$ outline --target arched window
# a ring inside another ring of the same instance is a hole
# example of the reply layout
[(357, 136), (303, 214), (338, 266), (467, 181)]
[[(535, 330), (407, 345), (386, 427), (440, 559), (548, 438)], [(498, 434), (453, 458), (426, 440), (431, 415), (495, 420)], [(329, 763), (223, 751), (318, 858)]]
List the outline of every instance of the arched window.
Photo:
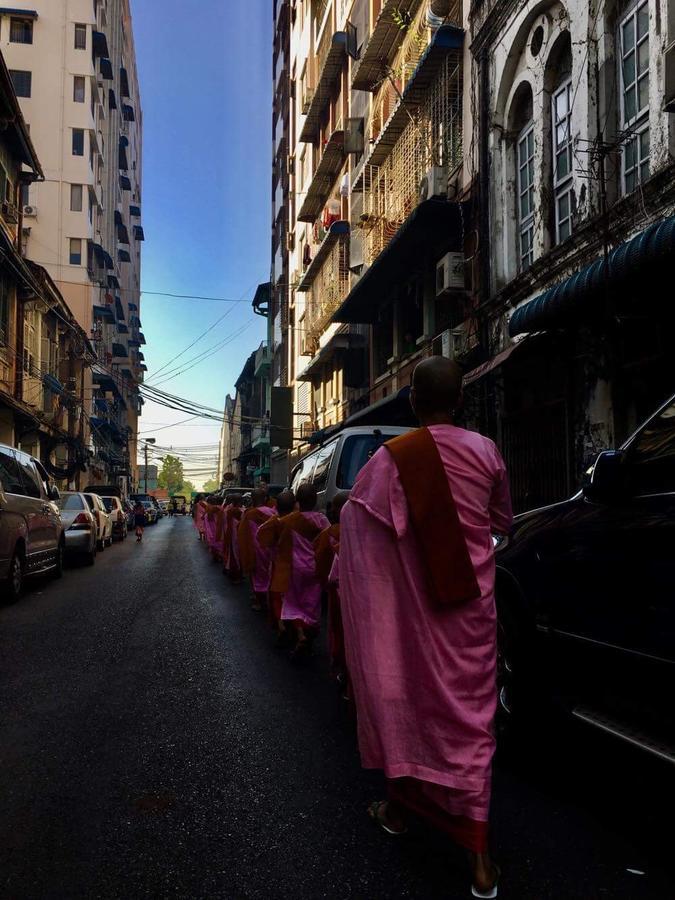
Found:
[(649, 0), (638, 0), (620, 22), (618, 39), (621, 82), (621, 102), (620, 106), (621, 130), (628, 133), (622, 157), (622, 185), (624, 193), (630, 193), (649, 176), (650, 141), (649, 112), (650, 59), (649, 54)]
[(529, 84), (523, 84), (514, 100), (512, 120), (512, 131), (517, 135), (515, 148), (516, 174), (517, 225), (518, 259), (520, 271), (524, 271), (530, 267), (534, 259), (535, 207), (535, 145), (532, 91)]
[(554, 215), (554, 232), (555, 244), (561, 243), (570, 236), (572, 229), (573, 199), (573, 151), (571, 119), (573, 98), (571, 45), (569, 33), (565, 33), (556, 43), (547, 62), (547, 80), (550, 85), (551, 97), (551, 127), (552, 149), (551, 163)]

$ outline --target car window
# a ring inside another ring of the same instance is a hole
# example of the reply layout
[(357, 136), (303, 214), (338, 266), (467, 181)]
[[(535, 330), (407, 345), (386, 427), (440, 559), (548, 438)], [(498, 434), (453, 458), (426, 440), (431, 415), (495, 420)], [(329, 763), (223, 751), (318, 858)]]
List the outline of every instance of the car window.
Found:
[(93, 495), (86, 494), (84, 495), (88, 506), (89, 506), (90, 510), (94, 511), (96, 508), (96, 506)]
[(334, 441), (321, 449), (316, 455), (316, 459), (312, 481), (316, 490), (320, 491), (325, 489), (328, 479), (331, 464), (338, 443)]
[(13, 454), (9, 454), (7, 451), (0, 449), (0, 478), (4, 491), (11, 494), (22, 495), (24, 494), (23, 484), (21, 478), (19, 467)]
[(48, 497), (49, 493), (50, 479), (48, 474), (42, 465), (38, 460), (33, 459), (33, 464), (37, 472), (43, 487), (45, 493)]
[(387, 437), (373, 434), (353, 435), (345, 439), (340, 457), (340, 461), (336, 481), (337, 487), (341, 490), (351, 490), (359, 472), (372, 456), (383, 444)]
[(25, 494), (30, 497), (37, 498), (41, 498), (42, 494), (39, 476), (35, 467), (29, 458), (18, 455), (17, 460), (21, 474)]
[(82, 509), (84, 506), (82, 499), (79, 494), (62, 494), (60, 498), (57, 502), (58, 505), (61, 510), (73, 510)]
[(628, 454), (629, 469), (632, 491), (639, 495), (675, 492), (675, 402), (673, 402), (646, 426), (630, 446)]
[(103, 504), (105, 507), (106, 511), (110, 512), (116, 508), (115, 498), (104, 497), (102, 500)]

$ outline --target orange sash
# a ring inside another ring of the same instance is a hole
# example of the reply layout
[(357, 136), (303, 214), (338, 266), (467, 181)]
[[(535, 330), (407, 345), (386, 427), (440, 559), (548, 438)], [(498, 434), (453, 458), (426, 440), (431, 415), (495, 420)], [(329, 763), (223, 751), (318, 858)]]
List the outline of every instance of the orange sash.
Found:
[(230, 507), (225, 510), (224, 520), (225, 518), (225, 524), (223, 540), (224, 547), (228, 550), (230, 548), (233, 534), (233, 528), (237, 527), (234, 520), (240, 520), (242, 515), (241, 509), (234, 507)]
[(270, 523), (262, 527), (259, 533), (259, 538), (265, 546), (277, 546), (277, 552), (274, 562), (270, 591), (284, 593), (288, 590), (291, 578), (293, 563), (293, 533), (296, 533), (313, 543), (322, 530), (319, 526), (315, 525), (306, 519), (301, 512), (296, 511), (286, 516), (274, 520), (276, 524), (275, 532), (271, 533)]
[(327, 586), (336, 551), (336, 543), (339, 549), (340, 529), (340, 524), (333, 524), (319, 534), (314, 543), (317, 576), (323, 587)]
[(250, 524), (251, 523), (261, 527), (272, 517), (270, 515), (262, 512), (257, 508), (249, 508), (244, 513), (238, 528), (240, 560), (243, 572), (247, 575), (251, 575), (256, 570), (256, 555), (253, 534)]
[(427, 574), (431, 595), (440, 606), (457, 606), (479, 598), (481, 593), (442, 459), (429, 428), (421, 428), (415, 431), (396, 437), (385, 444), (397, 467), (410, 512), (412, 528), (424, 568)]

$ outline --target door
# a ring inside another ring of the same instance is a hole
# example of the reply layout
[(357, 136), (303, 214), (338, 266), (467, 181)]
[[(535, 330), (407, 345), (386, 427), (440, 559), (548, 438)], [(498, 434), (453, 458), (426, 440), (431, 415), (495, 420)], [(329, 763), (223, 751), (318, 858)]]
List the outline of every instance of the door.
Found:
[(21, 475), (24, 492), (23, 503), (27, 528), (27, 566), (29, 571), (40, 568), (46, 563), (54, 548), (53, 533), (50, 521), (50, 507), (45, 495), (39, 474), (31, 458), (23, 453), (17, 452), (16, 456)]
[(33, 459), (32, 462), (39, 478), (46, 504), (46, 521), (45, 525), (47, 533), (47, 541), (51, 550), (55, 553), (61, 538), (62, 525), (58, 505), (49, 499), (50, 483), (50, 479), (48, 473), (38, 460)]
[(675, 681), (675, 453), (675, 401), (671, 403), (642, 428), (623, 450), (621, 491), (607, 502), (590, 502), (580, 497), (559, 520), (559, 530), (539, 549), (548, 597), (549, 624), (559, 656), (559, 670), (579, 702), (619, 723), (626, 723), (639, 733), (662, 736), (675, 725), (670, 687)]
[(0, 579), (5, 577), (18, 540), (25, 532), (23, 525), (23, 485), (18, 465), (14, 453), (8, 448), (0, 447), (0, 481), (2, 485), (3, 493), (0, 502)]

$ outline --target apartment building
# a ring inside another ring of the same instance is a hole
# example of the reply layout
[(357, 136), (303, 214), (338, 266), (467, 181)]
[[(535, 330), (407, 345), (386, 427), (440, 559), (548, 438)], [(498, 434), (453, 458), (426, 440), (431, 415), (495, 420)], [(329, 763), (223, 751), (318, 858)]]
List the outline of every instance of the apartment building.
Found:
[(85, 411), (86, 439), (90, 452), (88, 479), (125, 484), (135, 483), (136, 435), (141, 403), (137, 387), (145, 372), (140, 313), (141, 248), (144, 237), (141, 216), (142, 172), (142, 119), (129, 0), (17, 0), (11, 8), (0, 7), (0, 43), (45, 173), (45, 181), (25, 187), (21, 200), (25, 254), (45, 268), (96, 349), (97, 361), (87, 374)]
[(62, 484), (67, 484), (77, 475), (86, 457), (81, 431), (81, 411), (84, 399), (85, 371), (95, 358), (93, 347), (44, 268), (23, 258), (21, 195), (26, 187), (42, 181), (45, 176), (21, 112), (10, 74), (0, 53), (0, 117), (5, 125), (0, 136), (0, 442), (20, 448), (43, 460), (49, 473)]

